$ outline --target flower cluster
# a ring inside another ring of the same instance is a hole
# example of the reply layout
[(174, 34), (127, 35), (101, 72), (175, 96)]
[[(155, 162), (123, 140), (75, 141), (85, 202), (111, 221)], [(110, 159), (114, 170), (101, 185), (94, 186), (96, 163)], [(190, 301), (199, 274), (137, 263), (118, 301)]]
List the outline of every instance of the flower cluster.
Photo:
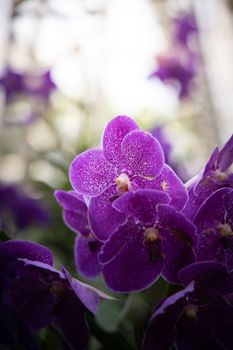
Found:
[(53, 267), (54, 261), (53, 255), (49, 249), (36, 243), (28, 241), (16, 240), (12, 240), (0, 244), (0, 323), (1, 327), (0, 334), (0, 345), (8, 348), (20, 343), (24, 349), (37, 349), (32, 333), (37, 331), (50, 324), (61, 333), (72, 349), (82, 349), (88, 344), (88, 326), (85, 317), (86, 312), (96, 313), (100, 300), (109, 297), (92, 287), (73, 279), (64, 267), (62, 273)]
[(126, 293), (144, 290), (155, 282), (161, 276), (170, 283), (178, 285), (185, 288), (159, 303), (149, 323), (144, 339), (144, 349), (170, 349), (173, 343), (179, 349), (231, 349), (233, 341), (228, 333), (233, 325), (233, 311), (232, 307), (233, 281), (232, 277), (233, 263), (233, 177), (229, 170), (233, 160), (233, 135), (221, 150), (216, 148), (202, 171), (185, 185), (170, 166), (165, 163), (165, 156), (157, 139), (150, 133), (144, 131), (128, 116), (118, 116), (108, 123), (102, 135), (102, 147), (88, 150), (77, 156), (70, 165), (70, 180), (74, 190), (66, 192), (61, 190), (55, 191), (55, 197), (63, 209), (63, 214), (66, 225), (78, 234), (75, 246), (75, 257), (77, 270), (86, 277), (94, 277), (101, 273), (108, 287), (114, 291)]

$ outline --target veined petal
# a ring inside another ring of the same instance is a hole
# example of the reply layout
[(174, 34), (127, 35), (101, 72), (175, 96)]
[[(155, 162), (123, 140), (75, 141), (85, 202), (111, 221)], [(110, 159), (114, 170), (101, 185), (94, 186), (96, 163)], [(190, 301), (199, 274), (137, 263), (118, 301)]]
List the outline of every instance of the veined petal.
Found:
[(103, 151), (106, 158), (109, 162), (118, 168), (121, 169), (125, 167), (125, 158), (122, 153), (121, 144), (124, 137), (131, 131), (139, 129), (139, 127), (134, 120), (127, 116), (117, 116), (112, 120), (108, 123), (103, 133), (102, 142)]
[(128, 171), (132, 172), (132, 174), (137, 175), (155, 177), (159, 175), (164, 165), (164, 156), (163, 151), (159, 143), (150, 133), (138, 130), (136, 130), (127, 134), (123, 140), (121, 145), (122, 149), (122, 153), (124, 154), (126, 161), (126, 167)]
[(82, 153), (75, 158), (72, 162), (70, 166), (69, 176), (71, 184), (75, 190), (83, 195), (88, 196), (96, 196), (102, 193), (109, 185), (113, 183), (116, 175), (114, 166), (108, 162), (104, 156), (103, 151), (97, 148), (93, 148)]

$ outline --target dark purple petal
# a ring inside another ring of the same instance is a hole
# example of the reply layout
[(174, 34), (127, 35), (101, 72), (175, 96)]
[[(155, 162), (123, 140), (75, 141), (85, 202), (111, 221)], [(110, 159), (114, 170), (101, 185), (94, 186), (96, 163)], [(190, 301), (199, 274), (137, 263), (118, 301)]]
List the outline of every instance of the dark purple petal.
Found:
[(90, 196), (97, 196), (103, 192), (113, 183), (116, 176), (115, 170), (114, 166), (109, 163), (104, 156), (103, 151), (97, 148), (93, 148), (82, 153), (75, 158), (70, 165), (70, 169), (69, 173), (70, 181), (74, 189), (83, 195)]
[(181, 240), (168, 230), (162, 230), (161, 234), (162, 242), (162, 249), (164, 256), (164, 263), (162, 272), (162, 276), (171, 283), (179, 283), (178, 273), (182, 268), (191, 263), (195, 261), (195, 256), (193, 250), (187, 246), (186, 242)]
[(232, 349), (233, 339), (233, 331), (232, 333), (233, 325), (233, 307), (228, 304), (222, 297), (217, 297), (219, 298), (215, 298), (214, 302), (210, 303), (206, 312), (206, 316), (207, 316), (211, 325), (213, 335), (217, 342), (223, 349), (230, 350)]
[(168, 231), (178, 240), (184, 243), (190, 249), (196, 246), (198, 238), (196, 234), (196, 228), (194, 224), (188, 219), (174, 208), (169, 205), (165, 204), (160, 204), (158, 207), (159, 224), (162, 229), (166, 229)]
[(120, 211), (125, 213), (126, 215), (130, 215), (134, 217), (146, 225), (150, 225), (153, 226), (155, 222), (157, 215), (157, 205), (160, 203), (169, 203), (170, 199), (168, 195), (164, 192), (155, 190), (145, 189), (140, 189), (135, 191), (130, 191), (120, 197), (113, 202), (113, 207)]
[(209, 321), (206, 314), (206, 307), (199, 307), (197, 311), (197, 316), (189, 316), (188, 312), (184, 309), (180, 315), (178, 320), (176, 323), (174, 332), (175, 336), (175, 344), (177, 349), (182, 350), (205, 350), (209, 349), (214, 350), (224, 350), (215, 340), (212, 333)]
[(163, 169), (159, 176), (154, 179), (150, 180), (145, 178), (139, 177), (135, 178), (134, 181), (139, 187), (158, 190), (162, 190), (166, 193), (171, 197), (171, 201), (170, 205), (174, 206), (176, 209), (181, 210), (187, 202), (188, 198), (187, 190), (182, 182), (172, 169), (165, 163)]
[(228, 194), (233, 193), (233, 190), (229, 188), (223, 188), (216, 191), (208, 198), (207, 199), (199, 209), (197, 213), (194, 218), (194, 222), (197, 226), (198, 228), (198, 232), (200, 233), (206, 229), (215, 227), (218, 223), (224, 223), (226, 210), (224, 203), (224, 199)]
[(19, 280), (15, 283), (13, 288), (12, 297), (16, 310), (18, 316), (21, 321), (29, 330), (35, 331), (40, 329), (45, 326), (51, 321), (52, 317), (53, 310), (55, 303), (53, 296), (50, 290), (50, 286), (48, 283), (47, 285), (42, 283), (35, 277), (30, 276), (30, 278), (23, 278)]
[(121, 144), (124, 137), (130, 132), (139, 128), (135, 121), (129, 117), (125, 116), (118, 116), (111, 120), (107, 125), (104, 131), (102, 141), (103, 151), (105, 156), (108, 161), (119, 169), (123, 169), (125, 166), (125, 158), (122, 153)]
[(112, 204), (114, 199), (116, 195), (116, 186), (111, 186), (99, 196), (91, 198), (89, 205), (89, 222), (94, 234), (98, 239), (102, 241), (106, 241), (111, 234), (124, 222), (126, 218), (125, 214), (121, 213), (114, 208)]
[[(64, 210), (63, 214), (63, 218), (66, 225), (68, 227), (73, 231), (76, 233), (80, 233), (86, 236), (90, 233), (91, 230), (90, 229), (87, 217), (87, 214), (85, 215), (80, 215), (73, 211), (65, 210)], [(87, 208), (84, 210), (87, 212)]]
[(201, 297), (207, 295), (227, 295), (233, 293), (233, 272), (227, 272), (226, 266), (220, 263), (211, 261), (204, 262), (197, 262), (185, 267), (181, 270), (179, 274), (179, 278), (181, 282), (184, 286), (188, 285), (191, 281), (195, 281), (195, 292), (199, 294)]
[(4, 246), (8, 248), (17, 258), (28, 258), (26, 259), (42, 262), (52, 266), (54, 261), (52, 253), (48, 248), (37, 243), (28, 241), (20, 240), (11, 240), (4, 243)]
[(93, 278), (100, 274), (101, 270), (101, 267), (98, 261), (97, 257), (100, 251), (100, 249), (102, 244), (94, 238), (92, 237), (89, 238), (80, 236), (76, 238), (74, 250), (76, 267), (78, 272), (82, 274), (84, 276), (91, 278)]
[(63, 268), (63, 272), (65, 277), (69, 283), (70, 286), (74, 293), (77, 297), (89, 311), (95, 314), (96, 314), (100, 303), (102, 299), (112, 299), (111, 297), (89, 285), (81, 282), (76, 279), (72, 278), (68, 271), (67, 270)]
[(219, 153), (218, 168), (223, 172), (229, 168), (233, 162), (233, 134)]
[(134, 225), (133, 220), (129, 220), (126, 224), (122, 226), (114, 233), (103, 247), (102, 256), (100, 261), (106, 263), (103, 267), (103, 276), (108, 287), (115, 291), (125, 292), (129, 292), (142, 290), (151, 285), (160, 275), (163, 264), (163, 257), (161, 251), (160, 242), (159, 238), (152, 242), (147, 242), (144, 233), (144, 229)]
[(149, 350), (153, 349), (164, 350), (170, 350), (172, 346), (173, 342), (174, 334), (174, 326), (183, 308), (186, 304), (185, 298), (188, 293), (193, 291), (193, 284), (190, 284), (187, 288), (165, 299), (165, 301), (157, 308), (149, 322), (148, 326), (145, 333), (143, 344), (143, 350)]
[(164, 155), (161, 147), (157, 140), (153, 137), (150, 133), (138, 130), (136, 130), (127, 134), (123, 140), (121, 145), (123, 154), (125, 155), (126, 163), (126, 167), (128, 171), (135, 175), (140, 175), (146, 177), (154, 177), (158, 175), (162, 170), (164, 163)]
[(88, 326), (84, 316), (85, 307), (83, 305), (74, 295), (69, 295), (59, 306), (56, 311), (54, 315), (54, 320), (53, 322), (56, 328), (60, 330), (65, 339), (69, 344), (73, 350), (83, 350), (86, 346), (88, 342), (89, 336)]

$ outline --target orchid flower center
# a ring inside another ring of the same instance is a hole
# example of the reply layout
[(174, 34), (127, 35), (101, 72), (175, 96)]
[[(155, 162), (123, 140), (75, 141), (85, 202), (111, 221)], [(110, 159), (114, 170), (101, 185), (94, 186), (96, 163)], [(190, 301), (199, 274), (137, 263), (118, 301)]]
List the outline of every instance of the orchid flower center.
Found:
[(227, 223), (223, 224), (219, 224), (217, 227), (218, 232), (223, 236), (232, 236), (233, 234), (231, 226)]
[(151, 228), (146, 228), (143, 234), (145, 238), (145, 240), (147, 243), (151, 243), (155, 241), (159, 238), (159, 233), (158, 229), (154, 227), (149, 227)]
[(120, 193), (128, 192), (130, 190), (131, 186), (131, 182), (127, 174), (123, 173), (116, 178), (115, 182), (117, 186), (116, 189), (117, 193), (122, 194)]
[(190, 304), (186, 306), (185, 309), (185, 313), (188, 318), (190, 318), (195, 319), (197, 316), (198, 311), (198, 307), (197, 306), (193, 304)]
[(227, 174), (223, 172), (219, 171), (221, 170), (216, 170), (214, 173), (214, 178), (219, 181), (223, 181), (227, 179)]

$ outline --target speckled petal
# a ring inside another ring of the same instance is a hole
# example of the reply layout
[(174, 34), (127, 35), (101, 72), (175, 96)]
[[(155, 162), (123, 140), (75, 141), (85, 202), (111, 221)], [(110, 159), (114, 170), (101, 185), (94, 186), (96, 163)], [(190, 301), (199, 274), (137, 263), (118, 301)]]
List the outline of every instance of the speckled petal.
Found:
[(113, 202), (113, 206), (118, 210), (127, 214), (127, 216), (131, 215), (146, 225), (150, 225), (153, 226), (155, 222), (157, 215), (157, 205), (160, 203), (170, 203), (170, 198), (165, 192), (147, 189), (140, 189), (135, 191), (130, 191), (120, 197)]
[(165, 163), (163, 169), (159, 176), (154, 179), (150, 180), (142, 177), (138, 177), (133, 180), (139, 187), (157, 190), (163, 191), (168, 194), (171, 198), (170, 205), (174, 206), (176, 209), (181, 210), (185, 205), (188, 199), (187, 190), (182, 182), (172, 169)]
[(95, 235), (98, 239), (102, 241), (106, 241), (113, 232), (124, 222), (126, 218), (125, 214), (118, 211), (112, 206), (114, 199), (116, 195), (116, 186), (111, 186), (99, 196), (91, 198), (89, 205), (89, 219), (90, 225)]
[(123, 138), (131, 131), (139, 129), (139, 127), (134, 120), (127, 116), (118, 116), (110, 121), (107, 125), (103, 133), (102, 141), (103, 151), (106, 158), (109, 162), (118, 168), (121, 169), (125, 167), (125, 158), (123, 154), (122, 155), (121, 145)]
[(162, 169), (164, 165), (164, 155), (161, 147), (157, 140), (149, 133), (142, 131), (136, 130), (127, 134), (123, 140), (121, 145), (123, 154), (125, 155), (126, 161), (126, 167), (128, 171), (135, 175), (138, 175), (152, 177), (158, 176)]
[(72, 162), (70, 166), (69, 176), (71, 184), (75, 190), (83, 195), (88, 196), (97, 196), (103, 192), (113, 183), (116, 176), (114, 166), (109, 163), (104, 156), (103, 151), (97, 148), (93, 148), (82, 153), (75, 158)]
[(103, 254), (101, 261), (108, 261), (103, 267), (103, 275), (106, 283), (110, 289), (120, 292), (129, 292), (142, 290), (154, 283), (159, 276), (163, 265), (163, 257), (160, 248), (160, 243), (159, 239), (147, 245), (143, 233), (144, 231), (141, 227), (133, 226), (133, 221), (129, 220), (128, 223), (122, 226), (114, 233), (112, 235), (103, 248)]
[(28, 241), (20, 240), (10, 240), (4, 243), (5, 248), (6, 247), (18, 258), (28, 258), (26, 259), (42, 262), (52, 266), (54, 261), (52, 253), (48, 248), (37, 243)]
[(102, 244), (94, 238), (90, 237), (90, 238), (80, 236), (76, 238), (74, 250), (76, 267), (78, 272), (84, 276), (90, 278), (94, 278), (98, 275), (99, 275), (101, 271), (101, 267), (98, 261), (97, 257), (100, 251), (101, 246)]

